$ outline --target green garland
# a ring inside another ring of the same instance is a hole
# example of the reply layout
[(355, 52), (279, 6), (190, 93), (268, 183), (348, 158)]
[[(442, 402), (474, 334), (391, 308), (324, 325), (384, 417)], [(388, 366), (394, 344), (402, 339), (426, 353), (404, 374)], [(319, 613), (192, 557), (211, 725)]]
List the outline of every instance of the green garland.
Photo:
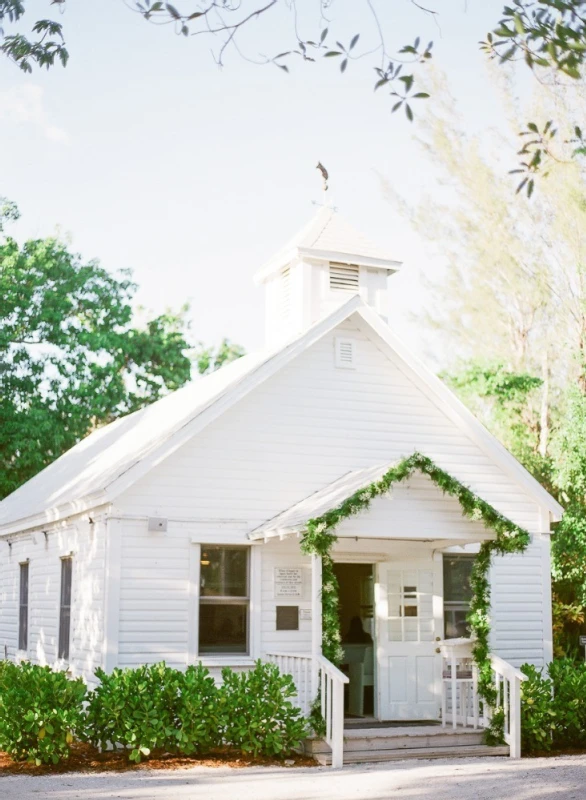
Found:
[[(301, 548), (304, 553), (320, 556), (322, 561), (322, 651), (324, 656), (334, 664), (341, 665), (343, 657), (339, 613), (338, 584), (333, 569), (331, 550), (337, 539), (334, 531), (342, 521), (367, 509), (374, 498), (387, 494), (393, 485), (409, 478), (417, 470), (428, 476), (444, 493), (457, 499), (466, 518), (479, 521), (496, 533), (496, 538), (482, 543), (474, 564), (471, 580), (473, 595), (467, 619), (474, 639), (473, 656), (478, 669), (478, 694), (492, 708), (496, 706), (497, 696), (493, 681), (489, 655), (490, 613), (490, 594), (489, 571), (493, 554), (500, 555), (524, 552), (530, 541), (530, 534), (501, 514), (461, 483), (417, 451), (389, 469), (379, 480), (360, 489), (335, 508), (318, 517), (309, 520), (301, 540)], [(498, 730), (493, 734), (498, 738)]]

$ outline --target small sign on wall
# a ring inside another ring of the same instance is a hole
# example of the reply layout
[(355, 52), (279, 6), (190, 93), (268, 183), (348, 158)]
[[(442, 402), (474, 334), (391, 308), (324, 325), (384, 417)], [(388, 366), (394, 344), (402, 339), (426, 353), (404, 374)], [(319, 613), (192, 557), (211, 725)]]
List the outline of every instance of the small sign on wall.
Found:
[(274, 575), (275, 597), (280, 598), (293, 598), (302, 597), (303, 585), (303, 579), (302, 568), (286, 567), (275, 567)]
[(287, 630), (299, 630), (299, 610), (298, 606), (276, 606), (276, 630), (280, 631)]
[(311, 608), (301, 608), (299, 614), (299, 619), (302, 621), (311, 621), (312, 617), (312, 612)]

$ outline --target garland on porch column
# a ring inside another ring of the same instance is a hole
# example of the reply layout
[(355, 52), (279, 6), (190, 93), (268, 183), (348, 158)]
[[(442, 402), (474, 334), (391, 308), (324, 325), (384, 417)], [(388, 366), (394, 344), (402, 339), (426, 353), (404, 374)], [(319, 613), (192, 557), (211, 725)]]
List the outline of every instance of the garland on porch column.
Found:
[[(417, 470), (428, 476), (444, 493), (457, 499), (466, 518), (479, 521), (496, 533), (496, 538), (482, 543), (474, 564), (471, 580), (472, 597), (468, 619), (472, 636), (476, 639), (473, 649), (473, 656), (478, 669), (478, 694), (493, 709), (497, 704), (497, 695), (493, 680), (489, 655), (490, 613), (490, 592), (489, 571), (493, 554), (500, 555), (524, 552), (530, 541), (530, 534), (507, 518), (422, 454), (416, 452), (389, 469), (380, 479), (357, 491), (338, 506), (319, 517), (309, 520), (301, 539), (302, 552), (319, 556), (322, 560), (322, 652), (327, 659), (339, 667), (343, 658), (339, 612), (338, 583), (334, 573), (331, 551), (337, 539), (335, 530), (342, 521), (367, 509), (374, 498), (385, 494), (396, 484), (409, 478)], [(493, 739), (499, 738), (500, 714), (497, 710), (493, 717)]]

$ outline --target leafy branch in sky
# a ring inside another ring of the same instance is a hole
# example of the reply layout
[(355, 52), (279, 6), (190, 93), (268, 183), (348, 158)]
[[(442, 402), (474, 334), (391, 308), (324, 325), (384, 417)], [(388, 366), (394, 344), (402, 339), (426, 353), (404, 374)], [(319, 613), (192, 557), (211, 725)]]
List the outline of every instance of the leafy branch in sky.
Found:
[[(392, 98), (391, 111), (403, 110), (408, 120), (414, 120), (413, 101), (427, 98), (429, 94), (416, 90), (417, 69), (432, 58), (433, 42), (423, 43), (418, 35), (395, 52), (390, 52), (386, 41), (388, 37), (377, 9), (377, 0), (354, 0), (362, 4), (361, 28), (348, 37), (335, 34), (337, 24), (344, 21), (344, 12), (337, 14), (333, 0), (312, 0), (303, 4), (303, 20), (296, 0), (175, 0), (176, 5), (160, 0), (124, 0), (126, 6), (151, 24), (167, 26), (178, 35), (212, 41), (212, 55), (221, 67), (227, 52), (232, 51), (252, 63), (275, 66), (288, 73), (294, 60), (312, 63), (325, 60), (335, 63), (342, 74), (355, 62), (367, 58), (372, 60), (374, 90), (386, 89)], [(501, 63), (519, 61), (527, 65), (540, 81), (575, 81), (583, 76), (586, 59), (586, 0), (512, 0), (511, 5), (505, 5), (500, 20), (480, 45), (487, 54)], [(58, 61), (65, 67), (69, 58), (61, 22), (42, 18), (32, 25), (32, 37), (20, 32), (6, 33), (3, 27), (21, 25), (28, 0), (0, 0), (0, 50), (25, 71), (30, 72), (34, 66), (52, 67)], [(547, 174), (549, 161), (568, 161), (586, 155), (583, 120), (577, 118), (568, 126), (549, 120), (543, 126), (531, 121), (521, 133), (520, 164), (514, 172), (520, 175), (517, 190), (532, 195), (537, 174)], [(261, 30), (260, 37), (270, 54), (252, 53), (243, 34), (265, 18), (271, 23)], [(438, 15), (434, 0), (402, 0), (435, 19)], [(44, 0), (62, 12), (66, 9), (66, 0)], [(313, 31), (305, 30), (309, 12), (314, 13)], [(275, 29), (289, 33), (274, 35)]]
[[(501, 63), (512, 61), (523, 61), (540, 80), (552, 79), (561, 84), (567, 79), (574, 81), (583, 78), (586, 61), (586, 0), (513, 0), (512, 5), (504, 6), (502, 18), (496, 27), (481, 44), (482, 49)], [(542, 127), (531, 121), (520, 135), (523, 139), (519, 154), (522, 158), (518, 168), (511, 172), (521, 176), (517, 191), (526, 191), (528, 196), (532, 196), (536, 173), (547, 174), (548, 161), (569, 161), (574, 158), (586, 155), (586, 140), (583, 136), (583, 120), (575, 120), (570, 126), (571, 132), (568, 136), (559, 135), (558, 127), (553, 120), (548, 120)]]

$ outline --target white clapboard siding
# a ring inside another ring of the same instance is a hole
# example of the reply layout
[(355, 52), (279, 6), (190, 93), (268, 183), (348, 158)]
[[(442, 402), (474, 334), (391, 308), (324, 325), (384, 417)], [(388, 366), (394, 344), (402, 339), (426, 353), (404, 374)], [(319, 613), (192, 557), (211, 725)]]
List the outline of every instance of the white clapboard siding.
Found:
[[(361, 332), (347, 323), (325, 337), (242, 400), (127, 491), (116, 503), (128, 513), (164, 515), (177, 518), (244, 520), (252, 528), (348, 471), (406, 456), (418, 448), (471, 487), (492, 504), (519, 523), (537, 530), (538, 512), (535, 502), (528, 498), (500, 468), (422, 392), (406, 374), (406, 368), (392, 361)], [(356, 370), (338, 369), (334, 366), (334, 340), (340, 334), (351, 335), (358, 341)]]
[[(300, 552), (299, 543), (296, 538), (280, 541), (271, 541), (261, 547), (262, 563), (262, 594), (261, 643), (262, 653), (273, 652), (311, 653), (311, 621), (299, 619), (299, 631), (276, 631), (276, 606), (296, 605), (301, 609), (311, 609), (311, 559)], [(275, 596), (275, 570), (279, 567), (290, 567), (301, 568), (303, 578), (301, 598), (279, 598)]]
[(93, 682), (95, 669), (102, 664), (105, 546), (106, 521), (101, 517), (97, 517), (92, 525), (86, 520), (73, 521), (66, 525), (46, 526), (47, 536), (41, 531), (14, 537), (11, 549), (4, 543), (0, 565), (0, 653), (14, 659), (17, 653), (20, 562), (29, 559), (29, 629), (27, 658), (34, 663), (57, 666), (61, 569), (61, 557), (73, 553), (70, 656), (69, 667), (73, 675), (83, 675), (89, 683)]
[(167, 532), (148, 532), (146, 521), (126, 521), (115, 528), (121, 535), (121, 546), (118, 663), (122, 668), (165, 660), (170, 667), (185, 667), (187, 662), (189, 621), (189, 556), (190, 542), (189, 529), (180, 524), (169, 524)]
[[(115, 506), (122, 515), (169, 517), (168, 548), (132, 534), (132, 523), (124, 523), (124, 565), (121, 600), (121, 636), (128, 630), (128, 637), (120, 642), (120, 663), (130, 664), (162, 657), (184, 663), (188, 637), (168, 627), (169, 641), (162, 642), (154, 631), (143, 631), (142, 643), (129, 635), (133, 632), (127, 612), (133, 612), (136, 623), (148, 620), (151, 609), (167, 621), (186, 618), (187, 541), (247, 541), (245, 533), (351, 470), (399, 459), (419, 449), (510, 518), (534, 532), (540, 531), (540, 509), (497, 464), (424, 393), (399, 357), (390, 358), (350, 320), (326, 336), (243, 399), (119, 497)], [(516, 663), (528, 660), (540, 663), (544, 656), (544, 641), (551, 638), (543, 625), (547, 591), (540, 545), (538, 555), (515, 557), (512, 572), (499, 563), (494, 566), (494, 651)], [(470, 531), (470, 523), (463, 521), (454, 502), (437, 491), (425, 478), (415, 477), (409, 485), (395, 488), (387, 511), (383, 500), (373, 506), (371, 527), (392, 523), (444, 536), (449, 531)], [(263, 551), (262, 649), (309, 647), (309, 623), (289, 638), (274, 630), (274, 600), (271, 596), (272, 552), (290, 553), (287, 542), (276, 542)], [(355, 370), (335, 368), (335, 338), (341, 335), (356, 340)], [(362, 522), (357, 518), (341, 527), (358, 535)], [(516, 642), (507, 636), (514, 617)], [(527, 590), (519, 591), (520, 576), (526, 576)]]

